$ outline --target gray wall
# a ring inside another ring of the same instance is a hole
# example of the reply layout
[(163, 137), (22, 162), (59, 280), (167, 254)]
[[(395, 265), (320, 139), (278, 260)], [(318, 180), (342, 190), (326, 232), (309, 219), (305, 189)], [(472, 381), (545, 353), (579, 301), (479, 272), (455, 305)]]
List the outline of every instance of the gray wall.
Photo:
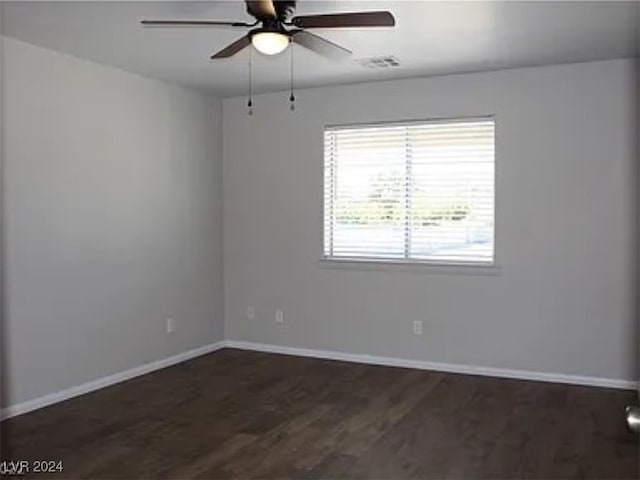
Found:
[[(3, 38), (3, 92), (5, 184), (4, 199), (6, 317), (4, 323), (6, 374), (3, 384), (3, 405), (11, 405), (176, 354), (223, 338), (222, 258), (221, 115), (220, 101), (135, 75), (9, 39)], [(169, 336), (165, 330), (165, 317), (176, 319), (176, 331)]]
[[(624, 60), (298, 91), (298, 110), (289, 113), (286, 93), (256, 96), (254, 117), (247, 117), (244, 98), (224, 100), (224, 122), (221, 101), (118, 70), (2, 37), (4, 168), (3, 214), (5, 299), (2, 406), (13, 405), (225, 338), (413, 359), (624, 379), (636, 378), (635, 272), (637, 215), (636, 72), (633, 62)], [(453, 274), (420, 267), (334, 268), (321, 261), (322, 128), (325, 124), (490, 114), (497, 117), (497, 272), (457, 270)], [(178, 329), (170, 336), (165, 333), (165, 317), (175, 317)], [(412, 335), (412, 320), (425, 320), (423, 337)], [(284, 308), (285, 325), (275, 324), (275, 308)], [(225, 233), (224, 280), (222, 247), (223, 203)], [(248, 305), (257, 311), (253, 321), (245, 316)]]
[[(639, 401), (640, 399), (640, 93), (637, 96), (637, 109), (636, 113), (637, 129), (637, 158), (638, 172), (636, 188), (636, 193), (638, 201), (638, 220), (637, 241), (638, 253), (637, 262), (638, 267), (637, 276), (639, 284), (636, 285), (636, 299), (637, 303), (636, 318), (636, 326), (637, 330), (636, 335), (638, 352), (637, 363), (638, 381), (637, 386)], [(637, 72), (636, 85), (636, 92), (640, 92), (640, 58), (636, 59)], [(637, 9), (639, 30), (638, 33), (638, 44), (640, 49), (640, 7)]]
[[(5, 359), (5, 336), (3, 335), (5, 310), (5, 292), (3, 283), (4, 275), (4, 234), (3, 232), (4, 226), (3, 218), (4, 212), (4, 147), (2, 121), (3, 123), (3, 84), (4, 80), (3, 69), (3, 49), (2, 45), (5, 38), (2, 35), (2, 20), (3, 6), (0, 2), (0, 409), (4, 403), (5, 391), (3, 384), (3, 380), (6, 375), (6, 367), (7, 363)], [(2, 448), (2, 440), (0, 437), (0, 451)]]
[[(223, 103), (224, 153), (225, 301), (226, 336), (230, 339), (422, 360), (630, 380), (637, 377), (637, 343), (635, 333), (637, 186), (636, 70), (634, 60), (600, 62), (298, 91), (296, 113), (289, 112), (286, 92), (255, 97), (253, 117), (246, 115), (245, 98), (227, 99)], [(369, 270), (358, 268), (331, 268), (319, 261), (322, 250), (322, 132), (324, 124), (481, 115), (497, 115), (497, 260), (502, 269), (480, 275), (463, 270), (448, 274), (423, 268), (392, 267)], [(412, 335), (412, 320), (424, 320), (424, 336)], [(275, 308), (284, 308), (285, 326), (274, 323)], [(248, 305), (257, 311), (253, 321), (246, 317)]]

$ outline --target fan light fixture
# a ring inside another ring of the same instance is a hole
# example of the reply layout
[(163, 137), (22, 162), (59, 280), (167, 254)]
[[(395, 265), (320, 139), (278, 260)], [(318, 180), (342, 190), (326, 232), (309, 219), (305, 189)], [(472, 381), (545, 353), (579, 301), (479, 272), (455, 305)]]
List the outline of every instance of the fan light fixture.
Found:
[(277, 32), (259, 32), (251, 35), (251, 41), (254, 47), (260, 52), (266, 55), (275, 55), (285, 50), (289, 44), (290, 41), (288, 36)]
[[(309, 29), (391, 27), (395, 26), (395, 19), (392, 13), (387, 11), (362, 11), (296, 16), (292, 17), (298, 0), (244, 0), (247, 14), (256, 19), (252, 24), (244, 21), (197, 19), (140, 20), (143, 26), (169, 27), (212, 27), (217, 26), (250, 29), (247, 33), (212, 55), (211, 60), (230, 58), (251, 45), (259, 52), (265, 55), (273, 56), (285, 51), (291, 42), (331, 59), (340, 60), (351, 55), (351, 51), (307, 30)], [(253, 114), (252, 53), (254, 48), (249, 48), (249, 96), (247, 105), (249, 115)], [(291, 79), (289, 100), (291, 111), (295, 110), (295, 101), (293, 79), (294, 48), (289, 48), (290, 56)], [(392, 66), (399, 65), (397, 61), (388, 63)]]

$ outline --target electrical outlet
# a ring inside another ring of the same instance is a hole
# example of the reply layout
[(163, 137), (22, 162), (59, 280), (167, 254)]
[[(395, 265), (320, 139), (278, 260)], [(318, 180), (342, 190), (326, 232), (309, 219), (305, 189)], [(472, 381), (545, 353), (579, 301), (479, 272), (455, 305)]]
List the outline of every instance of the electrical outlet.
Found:
[(422, 335), (423, 331), (423, 321), (417, 320), (413, 322), (413, 331), (414, 335)]
[(284, 320), (283, 311), (282, 309), (277, 309), (276, 312), (275, 319), (276, 323), (280, 324), (284, 324)]
[(166, 321), (166, 332), (169, 333), (173, 333), (175, 329), (175, 320), (172, 318), (167, 318)]
[(246, 313), (247, 319), (252, 320), (255, 318), (255, 310), (253, 307), (249, 306), (247, 309)]

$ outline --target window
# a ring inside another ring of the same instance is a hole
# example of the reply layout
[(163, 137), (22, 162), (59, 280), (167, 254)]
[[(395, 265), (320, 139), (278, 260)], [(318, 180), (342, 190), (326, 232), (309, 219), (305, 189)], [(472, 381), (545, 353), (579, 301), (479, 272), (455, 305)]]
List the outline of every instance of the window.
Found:
[(336, 127), (326, 127), (324, 136), (324, 257), (331, 259), (375, 260), (465, 264), (492, 264), (494, 260), (494, 118), (477, 118), (442, 121), (420, 121), (389, 124)]

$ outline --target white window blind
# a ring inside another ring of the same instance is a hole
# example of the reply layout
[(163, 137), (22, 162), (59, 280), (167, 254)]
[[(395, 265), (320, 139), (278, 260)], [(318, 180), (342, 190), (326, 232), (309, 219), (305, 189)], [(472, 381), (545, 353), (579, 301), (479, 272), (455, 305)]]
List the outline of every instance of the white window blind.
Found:
[(326, 258), (388, 260), (462, 264), (474, 263), (491, 264), (494, 259), (494, 120), (489, 118), (439, 121), (424, 121), (364, 126), (326, 127), (324, 138), (324, 254)]

